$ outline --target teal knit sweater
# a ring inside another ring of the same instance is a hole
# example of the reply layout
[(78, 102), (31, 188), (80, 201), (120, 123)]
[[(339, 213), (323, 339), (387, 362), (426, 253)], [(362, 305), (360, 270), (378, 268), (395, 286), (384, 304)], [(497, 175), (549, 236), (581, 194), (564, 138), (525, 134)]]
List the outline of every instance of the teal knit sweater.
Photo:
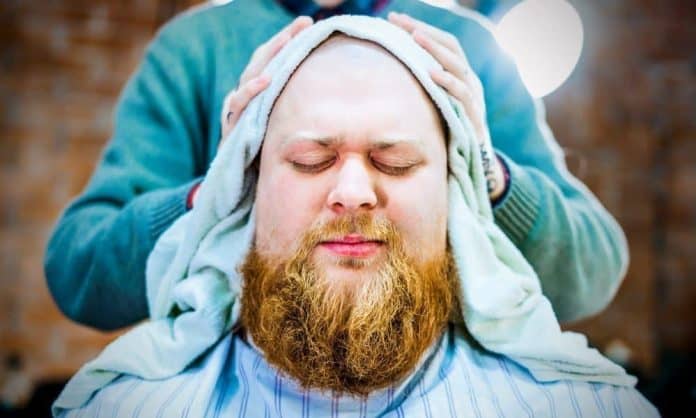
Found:
[[(95, 171), (84, 191), (65, 209), (49, 241), (45, 257), (45, 272), (50, 290), (61, 310), (75, 321), (101, 329), (116, 329), (147, 317), (144, 271), (147, 257), (161, 233), (186, 211), (186, 197), (192, 186), (204, 175), (216, 152), (220, 134), (219, 117), (224, 97), (234, 86), (254, 50), (295, 17), (273, 0), (237, 0), (222, 6), (203, 6), (181, 15), (163, 27), (148, 48), (142, 63), (124, 89), (117, 105), (114, 132)], [(511, 62), (501, 53), (483, 17), (471, 13), (457, 14), (413, 0), (395, 0), (379, 13), (386, 15), (390, 10), (406, 13), (453, 33), (460, 41), (474, 70), (484, 85), (488, 122), (493, 143), (510, 170), (510, 187), (495, 209), (495, 220), (535, 268), (560, 320), (572, 320), (592, 314), (608, 305), (624, 275), (628, 260), (626, 240), (619, 226), (598, 201), (582, 184), (568, 173), (561, 152), (544, 121), (543, 107), (529, 96)]]

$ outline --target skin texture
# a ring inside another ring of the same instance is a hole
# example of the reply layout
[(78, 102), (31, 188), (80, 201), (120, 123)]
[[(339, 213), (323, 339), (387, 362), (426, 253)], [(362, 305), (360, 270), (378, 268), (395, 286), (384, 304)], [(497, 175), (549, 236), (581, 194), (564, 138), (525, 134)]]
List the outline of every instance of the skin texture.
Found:
[[(437, 111), (427, 95), (408, 69), (384, 49), (371, 43), (335, 36), (310, 55), (291, 78), (272, 110), (261, 156), (256, 201), (257, 221), (256, 248), (263, 257), (286, 259), (297, 251), (301, 236), (313, 225), (346, 215), (368, 214), (388, 219), (403, 237), (405, 254), (420, 263), (444, 252), (446, 245), (447, 193), (447, 161), (444, 134)], [(386, 257), (384, 247), (379, 245), (369, 256), (360, 257), (360, 270), (347, 265), (346, 258), (320, 245), (312, 255), (312, 260), (325, 275), (338, 282), (360, 282), (360, 276), (374, 274)]]

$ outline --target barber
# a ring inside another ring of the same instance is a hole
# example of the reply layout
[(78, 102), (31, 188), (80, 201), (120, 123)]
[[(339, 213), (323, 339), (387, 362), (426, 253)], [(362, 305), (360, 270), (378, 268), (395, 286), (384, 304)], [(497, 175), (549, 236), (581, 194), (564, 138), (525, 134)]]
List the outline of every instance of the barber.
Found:
[(628, 261), (627, 244), (621, 228), (589, 190), (568, 172), (561, 152), (544, 119), (543, 106), (528, 94), (513, 64), (500, 50), (485, 18), (473, 12), (458, 14), (413, 0), (236, 0), (225, 5), (201, 7), (178, 16), (160, 30), (121, 95), (116, 111), (113, 134), (86, 189), (63, 212), (49, 241), (45, 257), (45, 271), (49, 288), (60, 309), (73, 320), (105, 331), (129, 325), (148, 316), (144, 274), (147, 257), (161, 233), (194, 205), (197, 188), (220, 143), (249, 101), (271, 82), (262, 72), (266, 64), (292, 37), (311, 24), (314, 19), (345, 13), (382, 16), (411, 33), (415, 40), (440, 62), (444, 70), (431, 73), (433, 80), (447, 90), (473, 122), (480, 146), (496, 222), (534, 267), (560, 321), (579, 319), (600, 311), (611, 301), (625, 273)]

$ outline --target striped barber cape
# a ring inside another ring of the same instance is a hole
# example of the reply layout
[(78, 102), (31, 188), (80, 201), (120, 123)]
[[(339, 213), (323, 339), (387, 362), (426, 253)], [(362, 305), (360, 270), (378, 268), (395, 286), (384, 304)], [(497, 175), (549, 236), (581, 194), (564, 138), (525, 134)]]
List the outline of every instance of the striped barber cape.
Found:
[(639, 392), (632, 388), (576, 381), (538, 382), (523, 368), (512, 361), (478, 347), (465, 333), (452, 325), (441, 339), (424, 357), (416, 371), (399, 384), (373, 393), (367, 399), (362, 399), (303, 389), (268, 364), (260, 353), (236, 334), (223, 339), (201, 359), (180, 374), (166, 380), (148, 381), (128, 376), (122, 376), (97, 394), (82, 408), (70, 411), (62, 416), (71, 418), (126, 417), (131, 418), (256, 417), (260, 418), (281, 417), (349, 417), (504, 418), (536, 417), (635, 418), (655, 418), (660, 414)]

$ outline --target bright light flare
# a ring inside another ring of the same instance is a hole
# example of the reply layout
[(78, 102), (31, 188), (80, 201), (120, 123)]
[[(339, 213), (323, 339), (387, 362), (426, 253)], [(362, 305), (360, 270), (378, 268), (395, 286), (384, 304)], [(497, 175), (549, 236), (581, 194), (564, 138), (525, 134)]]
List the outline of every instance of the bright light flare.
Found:
[(503, 16), (496, 28), (496, 38), (504, 50), (513, 57), (524, 83), (531, 94), (536, 97), (543, 97), (558, 88), (570, 75), (578, 62), (582, 48), (584, 34), (581, 20), (575, 8), (565, 0), (524, 0)]

